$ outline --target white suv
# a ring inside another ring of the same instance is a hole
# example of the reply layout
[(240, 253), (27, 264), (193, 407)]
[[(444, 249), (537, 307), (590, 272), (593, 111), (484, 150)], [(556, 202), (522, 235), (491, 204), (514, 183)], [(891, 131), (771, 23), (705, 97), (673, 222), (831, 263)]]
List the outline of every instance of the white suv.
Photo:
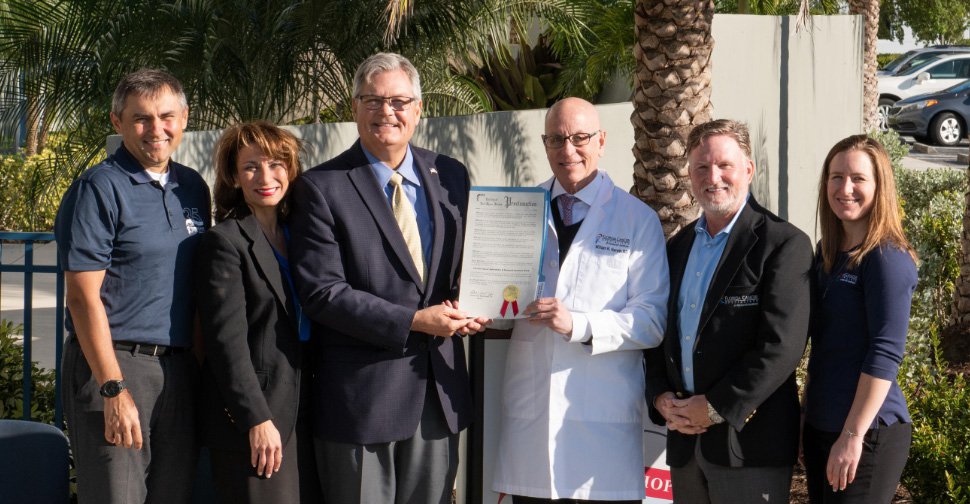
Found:
[(940, 91), (970, 78), (970, 53), (941, 56), (937, 56), (921, 66), (911, 68), (897, 75), (883, 75), (878, 78), (880, 129), (885, 131), (888, 127), (888, 116), (889, 108), (897, 101), (914, 96)]
[(892, 75), (905, 71), (914, 66), (920, 66), (933, 57), (952, 55), (959, 53), (970, 53), (970, 46), (940, 45), (935, 45), (927, 47), (911, 50), (901, 55), (889, 63), (883, 68), (877, 71), (877, 76)]

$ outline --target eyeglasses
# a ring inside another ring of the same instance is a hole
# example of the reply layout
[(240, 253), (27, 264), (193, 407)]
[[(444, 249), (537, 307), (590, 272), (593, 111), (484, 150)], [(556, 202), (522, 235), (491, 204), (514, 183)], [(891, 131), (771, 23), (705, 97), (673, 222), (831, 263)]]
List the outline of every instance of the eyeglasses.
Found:
[(574, 146), (577, 147), (583, 146), (588, 144), (593, 136), (597, 135), (602, 130), (598, 130), (591, 133), (576, 133), (568, 136), (554, 135), (543, 135), (541, 136), (543, 143), (547, 148), (556, 149), (562, 148), (567, 140)]
[(395, 111), (400, 111), (407, 110), (416, 99), (411, 97), (399, 96), (384, 97), (375, 95), (360, 95), (357, 98), (367, 110), (378, 110), (382, 109), (385, 102)]

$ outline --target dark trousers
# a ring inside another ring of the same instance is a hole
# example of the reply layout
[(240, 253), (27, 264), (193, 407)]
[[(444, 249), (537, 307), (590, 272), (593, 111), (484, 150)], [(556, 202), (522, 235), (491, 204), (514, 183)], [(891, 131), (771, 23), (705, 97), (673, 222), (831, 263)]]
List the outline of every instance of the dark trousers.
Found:
[(803, 447), (809, 497), (811, 504), (873, 504), (890, 503), (895, 493), (908, 457), (912, 435), (911, 424), (896, 423), (891, 425), (868, 430), (864, 437), (862, 454), (856, 472), (855, 480), (847, 486), (844, 491), (834, 492), (827, 481), (826, 468), (831, 448), (841, 434), (821, 431), (805, 423), (803, 434)]
[(76, 339), (72, 335), (65, 346), (62, 360), (64, 381), (62, 396), (70, 441), (76, 464), (78, 500), (79, 504), (148, 503), (182, 504), (190, 502), (197, 464), (198, 448), (196, 441), (196, 393), (199, 381), (199, 366), (192, 353), (188, 352), (160, 357), (116, 350), (116, 356), (138, 412), (143, 441), (142, 450), (111, 445), (104, 437), (104, 401), (99, 394), (100, 384), (95, 380)]
[(789, 502), (793, 466), (739, 467), (727, 467), (714, 464), (704, 459), (700, 446), (700, 439), (695, 440), (694, 456), (682, 467), (671, 467), (671, 478), (674, 504), (726, 504), (767, 502), (772, 503)]
[(458, 465), (458, 434), (449, 431), (433, 382), (429, 382), (421, 417), (415, 435), (405, 440), (365, 445), (340, 443), (314, 438), (317, 465), (325, 502), (344, 504), (372, 504), (450, 504)]
[(310, 425), (306, 422), (299, 422), (283, 448), (283, 462), (278, 472), (272, 474), (271, 478), (257, 476), (256, 470), (250, 462), (250, 454), (235, 451), (214, 449), (210, 448), (214, 481), (219, 492), (221, 502), (232, 504), (254, 504), (258, 503), (277, 504), (318, 504), (321, 499)]
[(642, 500), (605, 501), (599, 500), (587, 500), (565, 499), (552, 499), (517, 496), (512, 496), (513, 504), (640, 504)]

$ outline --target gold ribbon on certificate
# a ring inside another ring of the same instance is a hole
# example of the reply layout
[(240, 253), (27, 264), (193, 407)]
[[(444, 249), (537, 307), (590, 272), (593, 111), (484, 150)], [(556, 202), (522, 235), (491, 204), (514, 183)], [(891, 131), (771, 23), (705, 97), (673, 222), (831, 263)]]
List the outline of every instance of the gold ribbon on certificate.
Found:
[(520, 289), (514, 285), (507, 285), (503, 290), (502, 294), (504, 300), (500, 312), (504, 318), (507, 310), (511, 305), (511, 309), (513, 316), (518, 314), (518, 306), (517, 301), (520, 294)]

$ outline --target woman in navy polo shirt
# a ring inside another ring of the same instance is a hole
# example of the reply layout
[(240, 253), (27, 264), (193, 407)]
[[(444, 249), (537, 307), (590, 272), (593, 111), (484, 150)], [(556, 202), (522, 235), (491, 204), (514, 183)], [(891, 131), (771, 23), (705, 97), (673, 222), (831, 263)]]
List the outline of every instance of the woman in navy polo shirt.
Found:
[(301, 143), (290, 133), (266, 121), (236, 125), (225, 131), (216, 146), (216, 225), (203, 238), (196, 263), (196, 290), (206, 358), (203, 368), (203, 416), (206, 444), (210, 449), (214, 481), (224, 503), (316, 503), (319, 497), (308, 414), (309, 374), (304, 359), (310, 329), (294, 291), (287, 258), (286, 196), (289, 185), (300, 175)]
[(904, 235), (890, 161), (882, 144), (864, 135), (855, 135), (838, 142), (826, 157), (819, 186), (818, 218), (822, 234), (816, 259), (809, 376), (806, 395), (803, 447), (811, 503), (890, 503), (907, 460), (911, 438), (911, 422), (905, 399), (895, 379), (904, 353), (912, 297), (916, 284), (916, 255)]

